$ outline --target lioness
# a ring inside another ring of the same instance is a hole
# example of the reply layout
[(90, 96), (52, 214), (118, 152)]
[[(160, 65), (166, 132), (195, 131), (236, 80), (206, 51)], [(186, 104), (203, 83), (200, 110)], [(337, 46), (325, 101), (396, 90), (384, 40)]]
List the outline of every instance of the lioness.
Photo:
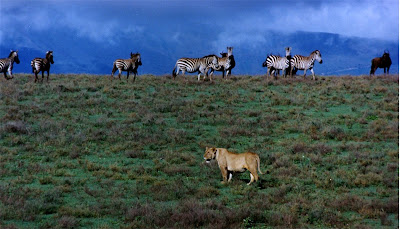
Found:
[[(250, 185), (254, 180), (258, 180), (257, 168), (259, 173), (263, 174), (260, 169), (260, 160), (259, 156), (255, 153), (250, 152), (246, 152), (241, 154), (238, 154), (231, 152), (224, 148), (210, 148), (206, 147), (206, 152), (205, 150), (204, 158), (208, 164), (212, 159), (216, 159), (220, 168), (223, 178), (223, 183), (231, 181), (233, 172), (243, 172), (247, 170), (250, 170), (250, 175), (251, 181), (246, 185)], [(227, 178), (229, 173), (229, 179)]]

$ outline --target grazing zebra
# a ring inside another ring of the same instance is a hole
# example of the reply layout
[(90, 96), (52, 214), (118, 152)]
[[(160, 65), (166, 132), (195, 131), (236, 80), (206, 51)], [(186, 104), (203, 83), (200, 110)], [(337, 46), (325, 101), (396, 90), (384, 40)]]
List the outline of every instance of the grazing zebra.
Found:
[(235, 62), (234, 57), (232, 53), (233, 51), (233, 47), (227, 47), (227, 53), (219, 53), (223, 56), (221, 57), (222, 58), (218, 57), (218, 65), (212, 65), (212, 67), (210, 73), (210, 77), (213, 75), (214, 71), (222, 71), (223, 77), (224, 79), (225, 77), (225, 71), (226, 73), (227, 79), (229, 77), (227, 76), (231, 74), (231, 68), (232, 70), (235, 66)]
[(291, 47), (285, 47), (286, 55), (285, 57), (281, 57), (276, 55), (269, 55), (266, 59), (264, 63), (262, 65), (263, 67), (267, 67), (268, 69), (267, 73), (270, 75), (272, 74), (270, 73), (274, 74), (275, 80), (277, 77), (276, 73), (277, 74), (279, 75), (280, 73), (279, 72), (280, 70), (284, 71), (283, 74), (283, 75), (287, 75), (288, 69), (290, 66), (290, 57)]
[(140, 54), (138, 53), (133, 54), (131, 51), (131, 58), (129, 59), (118, 59), (114, 61), (113, 66), (112, 72), (111, 74), (111, 78), (113, 78), (113, 75), (118, 68), (119, 72), (118, 76), (120, 80), (121, 78), (121, 72), (123, 71), (127, 71), (127, 81), (129, 77), (129, 72), (132, 72), (134, 75), (133, 82), (135, 81), (137, 73), (137, 70), (140, 65), (142, 65), (141, 58)]
[[(382, 57), (377, 57), (371, 60), (371, 65), (370, 76), (374, 75), (378, 67), (380, 68), (384, 68), (384, 74), (389, 74), (389, 70), (392, 63), (389, 53), (389, 52), (384, 51), (384, 53)], [(387, 73), (386, 71), (387, 69)]]
[[(203, 77), (203, 81), (207, 75), (208, 77), (208, 71), (211, 66), (219, 65), (218, 64), (218, 57), (215, 55), (209, 55), (201, 58), (182, 58), (178, 59), (172, 73), (174, 80), (181, 70), (182, 72), (182, 76), (184, 76), (186, 71), (187, 72), (191, 73), (198, 72), (198, 81), (200, 81), (200, 75), (203, 74), (204, 78)], [(210, 81), (212, 81), (211, 76), (210, 77)]]
[[(18, 50), (16, 51), (11, 50), (10, 54), (9, 54), (8, 58), (4, 58), (0, 59), (0, 72), (2, 72), (4, 73), (4, 77), (8, 80), (13, 78), (12, 71), (13, 67), (13, 63), (15, 62), (19, 65), (20, 61), (18, 57)], [(7, 72), (8, 72), (10, 76), (11, 77), (7, 77), (6, 71)]]
[(51, 64), (54, 64), (53, 55), (53, 51), (47, 51), (46, 54), (45, 58), (34, 58), (31, 62), (32, 71), (35, 75), (35, 82), (39, 81), (38, 80), (38, 72), (39, 74), (41, 70), (42, 72), (42, 81), (43, 83), (44, 76), (44, 72), (47, 71), (47, 83), (49, 78), (49, 73)]
[(319, 50), (314, 50), (307, 58), (306, 56), (296, 55), (292, 57), (290, 61), (291, 67), (290, 75), (292, 78), (293, 69), (295, 68), (299, 70), (304, 70), (304, 74), (303, 77), (305, 78), (307, 69), (308, 70), (309, 68), (313, 76), (313, 80), (315, 80), (315, 75), (313, 69), (315, 60), (317, 60), (321, 65), (323, 61), (322, 60), (321, 54)]

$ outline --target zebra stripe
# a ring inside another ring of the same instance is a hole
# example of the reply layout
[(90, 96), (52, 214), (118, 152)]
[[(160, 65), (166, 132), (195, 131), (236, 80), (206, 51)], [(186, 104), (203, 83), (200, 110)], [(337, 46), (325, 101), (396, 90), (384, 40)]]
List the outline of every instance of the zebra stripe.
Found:
[[(270, 55), (268, 56), (263, 64), (263, 67), (267, 67), (269, 75), (274, 74), (275, 78), (276, 76), (276, 72), (279, 76), (279, 70), (282, 70), (287, 72), (287, 70), (290, 66), (290, 59), (289, 61), (290, 55), (291, 47), (285, 47), (286, 55), (287, 56), (283, 57), (276, 55)], [(287, 75), (284, 73), (283, 71), (283, 75)], [(277, 73), (276, 71), (277, 69)]]
[(133, 81), (135, 81), (137, 74), (137, 70), (140, 65), (142, 65), (141, 59), (141, 55), (138, 53), (133, 54), (131, 51), (131, 58), (129, 59), (118, 59), (114, 61), (113, 66), (112, 72), (111, 74), (111, 78), (113, 78), (113, 75), (118, 68), (119, 72), (118, 76), (120, 80), (122, 71), (126, 71), (127, 73), (127, 81), (129, 77), (129, 72), (132, 72), (134, 75)]
[(305, 78), (307, 69), (308, 70), (309, 68), (313, 76), (313, 80), (315, 80), (315, 76), (314, 71), (313, 69), (315, 60), (317, 60), (321, 65), (322, 61), (323, 63), (321, 54), (319, 50), (314, 50), (307, 58), (306, 56), (296, 55), (292, 57), (290, 61), (291, 67), (291, 75), (292, 77), (292, 72), (294, 68), (301, 70), (304, 70), (304, 74), (303, 77)]
[[(11, 50), (10, 54), (9, 54), (8, 58), (4, 58), (0, 59), (0, 72), (3, 72), (5, 78), (8, 80), (13, 78), (12, 71), (14, 62), (18, 64), (20, 63), (20, 61), (18, 57), (18, 50), (16, 51)], [(7, 72), (9, 73), (10, 77), (7, 77)]]
[[(198, 82), (200, 79), (200, 75), (203, 74), (204, 78), (203, 77), (204, 80), (210, 67), (214, 65), (218, 65), (218, 57), (215, 55), (210, 55), (200, 58), (182, 58), (178, 59), (172, 73), (174, 80), (181, 70), (183, 77), (185, 74), (185, 72), (194, 73), (194, 72), (198, 72)], [(212, 81), (211, 76), (210, 77), (210, 81)]]
[(47, 71), (47, 83), (49, 78), (49, 73), (51, 64), (54, 64), (53, 55), (53, 51), (47, 51), (46, 54), (45, 58), (34, 58), (31, 62), (32, 71), (35, 75), (35, 82), (39, 81), (38, 80), (38, 75), (41, 71), (42, 73), (42, 82), (44, 78), (44, 72)]
[(234, 57), (232, 53), (233, 51), (233, 47), (227, 47), (227, 53), (219, 53), (223, 56), (221, 57), (217, 57), (218, 59), (218, 65), (212, 65), (210, 73), (210, 77), (213, 75), (214, 71), (222, 71), (223, 77), (224, 79), (225, 77), (225, 71), (227, 76), (231, 74), (231, 68), (232, 70), (235, 66), (235, 62)]

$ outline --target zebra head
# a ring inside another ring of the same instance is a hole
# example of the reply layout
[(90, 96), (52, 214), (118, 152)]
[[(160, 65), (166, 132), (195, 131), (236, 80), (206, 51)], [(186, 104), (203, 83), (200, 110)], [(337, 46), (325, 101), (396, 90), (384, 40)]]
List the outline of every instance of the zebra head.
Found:
[(286, 47), (285, 49), (286, 53), (286, 57), (290, 56), (291, 54), (291, 49), (293, 48), (289, 47)]
[(135, 64), (138, 66), (142, 65), (141, 58), (141, 57), (140, 53), (132, 53), (131, 51), (131, 59), (134, 60), (135, 60)]
[(317, 60), (321, 65), (323, 62), (322, 57), (320, 51), (319, 50), (315, 50), (312, 54), (314, 55), (314, 59)]
[(268, 56), (267, 59), (263, 62), (262, 67), (267, 67), (267, 62)]
[(10, 58), (14, 60), (14, 63), (15, 61), (18, 65), (20, 62), (20, 61), (18, 57), (18, 50), (16, 51), (11, 50), (11, 51), (8, 58)]
[(233, 47), (227, 47), (228, 55), (228, 57), (231, 56), (233, 51)]
[(54, 64), (53, 55), (53, 51), (47, 51), (46, 54), (46, 59), (50, 61), (51, 64)]
[(228, 53), (222, 52), (220, 54), (222, 57), (223, 58), (228, 56)]

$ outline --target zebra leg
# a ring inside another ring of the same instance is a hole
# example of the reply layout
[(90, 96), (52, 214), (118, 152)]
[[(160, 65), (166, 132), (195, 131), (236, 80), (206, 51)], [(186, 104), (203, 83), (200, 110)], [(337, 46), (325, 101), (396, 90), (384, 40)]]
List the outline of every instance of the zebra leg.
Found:
[(271, 68), (268, 68), (267, 77), (268, 80), (269, 75), (270, 77), (273, 70), (272, 66)]
[(214, 70), (212, 67), (209, 75), (210, 78), (213, 76)]
[(291, 66), (290, 71), (290, 78), (293, 78), (293, 72), (294, 66)]
[(34, 80), (35, 84), (38, 80), (38, 73), (35, 69), (34, 76), (35, 74), (35, 82)]
[(129, 69), (127, 72), (127, 80), (128, 82), (129, 74)]
[(6, 74), (7, 73), (4, 73), (7, 80), (10, 79), (14, 78), (13, 77), (12, 73), (12, 69), (10, 68), (9, 67), (8, 72), (10, 76), (11, 77), (7, 77)]
[(49, 69), (47, 72), (47, 83), (49, 79)]
[(304, 69), (304, 71), (303, 78), (306, 79), (306, 73), (307, 69)]
[(115, 64), (114, 63), (111, 75), (111, 80), (114, 78), (114, 74), (117, 69)]
[(185, 79), (187, 81), (188, 80), (185, 76), (185, 69), (181, 69), (182, 73), (182, 75)]
[(44, 71), (42, 71), (42, 78), (41, 82), (43, 82), (44, 78)]
[(204, 77), (203, 82), (205, 80), (206, 76), (209, 77), (210, 81), (212, 81), (212, 79), (211, 75), (208, 74), (209, 67), (208, 69), (208, 67), (204, 70), (206, 71), (202, 74), (204, 74)]
[(315, 74), (313, 69), (310, 69), (311, 72), (313, 77), (313, 80), (317, 80), (315, 78)]
[(180, 71), (182, 71), (183, 76), (184, 74), (183, 70), (181, 70), (179, 66), (178, 66), (176, 70), (176, 72), (174, 76), (174, 79), (178, 76)]
[(119, 73), (118, 76), (121, 81), (121, 75), (122, 71), (123, 70), (119, 69)]
[(7, 77), (6, 72), (4, 72), (4, 76), (6, 80), (7, 80), (11, 79)]

